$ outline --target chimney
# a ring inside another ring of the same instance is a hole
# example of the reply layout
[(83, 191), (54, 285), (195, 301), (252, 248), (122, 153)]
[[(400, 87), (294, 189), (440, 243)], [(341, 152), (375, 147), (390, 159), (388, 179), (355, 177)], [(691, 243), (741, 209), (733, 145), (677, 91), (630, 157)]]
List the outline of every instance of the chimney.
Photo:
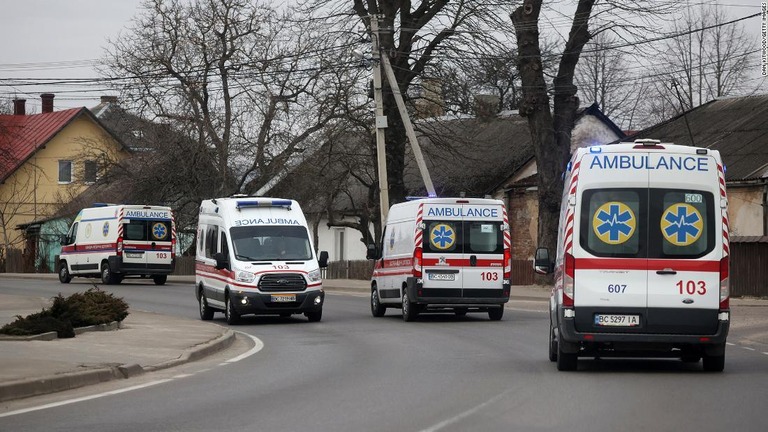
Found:
[(116, 96), (104, 95), (100, 97), (100, 100), (102, 104), (111, 103), (117, 104), (118, 102), (118, 97)]
[(42, 103), (42, 113), (49, 113), (53, 112), (53, 100), (55, 96), (54, 94), (50, 93), (44, 93), (40, 95)]
[(14, 115), (25, 115), (25, 104), (26, 100), (24, 99), (15, 99), (13, 100), (14, 106)]

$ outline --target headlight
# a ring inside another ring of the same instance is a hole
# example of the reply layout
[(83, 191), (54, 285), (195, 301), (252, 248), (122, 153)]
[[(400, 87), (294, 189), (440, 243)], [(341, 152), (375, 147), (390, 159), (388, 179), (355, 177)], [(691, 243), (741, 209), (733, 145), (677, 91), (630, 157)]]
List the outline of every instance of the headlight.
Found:
[(255, 277), (254, 273), (249, 272), (245, 271), (237, 271), (236, 274), (236, 281), (240, 282), (251, 283), (252, 283)]
[(310, 282), (317, 282), (321, 281), (321, 273), (319, 269), (315, 269), (315, 270), (309, 272), (308, 274), (308, 278)]

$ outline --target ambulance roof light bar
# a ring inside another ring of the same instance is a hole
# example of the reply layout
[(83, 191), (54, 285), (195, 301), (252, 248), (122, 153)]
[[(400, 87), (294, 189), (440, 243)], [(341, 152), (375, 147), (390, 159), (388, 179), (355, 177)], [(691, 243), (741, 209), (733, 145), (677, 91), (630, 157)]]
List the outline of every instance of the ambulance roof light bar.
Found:
[(660, 145), (661, 141), (654, 139), (638, 139), (633, 141), (635, 145), (633, 149), (665, 149), (665, 147)]
[(255, 199), (253, 200), (240, 200), (236, 201), (236, 209), (241, 210), (242, 208), (253, 207), (282, 207), (291, 210), (292, 201), (284, 199)]

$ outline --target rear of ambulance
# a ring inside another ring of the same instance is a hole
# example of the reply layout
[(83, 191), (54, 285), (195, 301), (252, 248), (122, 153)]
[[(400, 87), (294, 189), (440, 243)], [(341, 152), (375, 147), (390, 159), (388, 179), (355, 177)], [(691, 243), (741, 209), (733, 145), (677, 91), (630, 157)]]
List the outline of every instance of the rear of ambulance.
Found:
[(174, 222), (171, 208), (162, 206), (148, 206), (127, 205), (120, 206), (118, 216), (119, 224), (118, 229), (117, 252), (121, 258), (120, 273), (134, 275), (150, 276), (157, 282), (164, 283), (168, 274), (173, 272), (175, 261), (175, 245), (176, 239)]

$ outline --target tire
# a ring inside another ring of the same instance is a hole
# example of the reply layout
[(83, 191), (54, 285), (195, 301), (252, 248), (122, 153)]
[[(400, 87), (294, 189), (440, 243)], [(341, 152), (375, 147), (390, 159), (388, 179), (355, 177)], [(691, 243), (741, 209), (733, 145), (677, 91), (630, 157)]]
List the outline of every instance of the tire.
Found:
[(504, 312), (504, 307), (503, 305), (499, 306), (500, 307), (490, 309), (488, 312), (489, 318), (492, 321), (498, 321), (502, 319)]
[(101, 277), (102, 283), (109, 285), (118, 283), (118, 279), (111, 271), (109, 267), (108, 263), (104, 262), (101, 267)]
[(409, 322), (414, 321), (418, 315), (417, 305), (411, 304), (406, 291), (404, 289), (402, 300), (402, 316), (404, 321)]
[(152, 278), (154, 282), (155, 285), (163, 285), (166, 283), (167, 279), (167, 275), (153, 275)]
[(705, 355), (703, 357), (703, 367), (704, 371), (711, 372), (721, 372), (724, 370), (725, 358), (725, 354), (720, 355), (713, 355), (715, 356)]
[(377, 288), (375, 286), (371, 292), (371, 297), (370, 301), (371, 311), (373, 317), (383, 317), (386, 312), (386, 307), (383, 306), (380, 301)]
[(557, 348), (557, 342), (555, 336), (554, 329), (550, 321), (550, 328), (549, 333), (550, 331), (549, 341), (548, 346), (549, 344), (549, 361), (556, 362), (558, 357)]
[(319, 310), (311, 312), (305, 312), (305, 316), (306, 316), (309, 322), (319, 322), (322, 318), (322, 309), (319, 309)]
[(564, 353), (561, 348), (559, 341), (557, 344), (557, 356), (556, 360), (557, 364), (557, 369), (560, 371), (573, 371), (577, 370), (578, 360), (577, 353)]
[(64, 284), (69, 284), (72, 279), (72, 277), (68, 269), (67, 263), (66, 261), (62, 261), (60, 262), (59, 277), (59, 281)]
[(207, 303), (207, 299), (205, 295), (204, 290), (201, 289), (200, 295), (198, 301), (199, 299), (199, 312), (201, 320), (207, 321), (212, 320), (214, 315), (214, 311)]
[(239, 324), (240, 320), (240, 315), (234, 308), (232, 300), (229, 294), (227, 292), (225, 303), (226, 307), (225, 308), (225, 319), (228, 325), (235, 325)]

